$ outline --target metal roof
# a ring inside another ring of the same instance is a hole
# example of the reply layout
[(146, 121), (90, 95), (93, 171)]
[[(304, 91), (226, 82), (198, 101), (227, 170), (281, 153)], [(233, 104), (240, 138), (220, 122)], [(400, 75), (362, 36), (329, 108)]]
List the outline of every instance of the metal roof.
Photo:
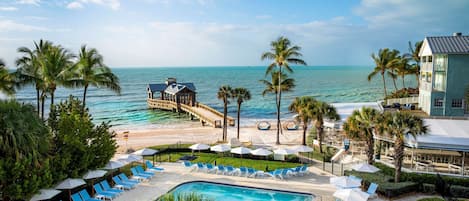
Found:
[(180, 91), (184, 89), (184, 88), (188, 88), (190, 90), (195, 92), (196, 90), (195, 85), (192, 83), (173, 83), (175, 84), (171, 84), (168, 86), (165, 84), (149, 84), (148, 86), (152, 92), (159, 92), (164, 91), (168, 93), (175, 94)]
[(426, 37), (426, 39), (430, 48), (432, 52), (432, 54), (469, 54), (469, 36), (438, 36), (434, 37)]
[(159, 91), (164, 91), (166, 88), (167, 87), (166, 84), (149, 84), (148, 86), (152, 92)]

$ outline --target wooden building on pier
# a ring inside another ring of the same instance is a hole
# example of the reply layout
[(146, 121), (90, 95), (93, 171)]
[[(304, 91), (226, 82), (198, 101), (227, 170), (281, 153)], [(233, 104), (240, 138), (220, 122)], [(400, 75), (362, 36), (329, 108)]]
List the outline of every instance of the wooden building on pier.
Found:
[(176, 78), (168, 78), (165, 83), (159, 84), (149, 84), (147, 88), (148, 98), (153, 99), (165, 100), (174, 102), (178, 104), (185, 104), (191, 106), (195, 106), (196, 102), (196, 89), (193, 83), (177, 83)]

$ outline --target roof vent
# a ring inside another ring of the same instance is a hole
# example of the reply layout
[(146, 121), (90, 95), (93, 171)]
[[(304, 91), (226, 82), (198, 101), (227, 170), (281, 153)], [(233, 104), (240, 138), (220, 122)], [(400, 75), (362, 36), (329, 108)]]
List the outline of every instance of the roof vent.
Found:
[(453, 36), (462, 36), (462, 33), (460, 32), (457, 32), (453, 33)]

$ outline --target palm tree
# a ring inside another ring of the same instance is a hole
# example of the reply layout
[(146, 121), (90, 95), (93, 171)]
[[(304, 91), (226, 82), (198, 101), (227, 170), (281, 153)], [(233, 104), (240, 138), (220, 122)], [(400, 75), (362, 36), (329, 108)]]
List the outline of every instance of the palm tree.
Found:
[(387, 112), (385, 115), (384, 121), (382, 122), (385, 133), (395, 138), (394, 145), (395, 176), (394, 180), (396, 183), (400, 181), (400, 177), (401, 173), (402, 163), (404, 155), (404, 139), (407, 137), (411, 137), (415, 138), (416, 136), (426, 134), (428, 131), (428, 127), (424, 124), (422, 119), (409, 113), (394, 112), (394, 113)]
[(363, 107), (362, 109), (353, 111), (352, 115), (349, 116), (346, 121), (343, 125), (343, 128), (346, 134), (349, 138), (362, 140), (366, 141), (367, 149), (368, 164), (373, 164), (374, 160), (373, 156), (374, 154), (374, 140), (373, 131), (375, 130), (375, 126), (378, 122), (377, 120), (381, 114), (378, 110), (368, 107)]
[(218, 92), (217, 94), (217, 98), (223, 101), (224, 106), (223, 117), (223, 134), (222, 139), (223, 141), (227, 141), (227, 112), (228, 104), (230, 103), (229, 100), (232, 96), (232, 89), (230, 86), (226, 85), (220, 87)]
[(389, 67), (388, 76), (390, 76), (392, 78), (393, 84), (395, 88), (396, 92), (398, 90), (397, 86), (396, 81), (398, 77), (397, 72), (396, 72), (399, 67), (400, 63), (399, 65), (400, 60), (398, 54), (399, 56), (399, 51), (394, 49), (390, 52), (390, 59), (395, 61), (394, 65), (390, 65)]
[(266, 70), (266, 76), (272, 72), (277, 71), (278, 75), (278, 86), (277, 88), (278, 92), (276, 93), (277, 97), (276, 99), (277, 101), (277, 136), (279, 136), (280, 128), (281, 130), (280, 121), (281, 96), (282, 88), (280, 88), (282, 71), (284, 69), (292, 74), (293, 71), (290, 66), (290, 64), (307, 65), (306, 62), (301, 59), (302, 55), (300, 52), (301, 47), (296, 45), (292, 45), (289, 39), (285, 37), (281, 36), (276, 40), (271, 42), (271, 51), (265, 52), (261, 55), (261, 60), (265, 60), (267, 59), (273, 61)]
[(74, 55), (67, 50), (60, 46), (52, 46), (43, 54), (43, 58), (40, 58), (39, 61), (44, 82), (44, 86), (47, 91), (51, 96), (51, 106), (54, 105), (54, 99), (55, 91), (59, 85), (62, 85), (68, 87), (73, 83), (68, 82), (68, 76), (70, 76), (70, 68), (72, 67)]
[(315, 123), (315, 127), (317, 130), (317, 138), (319, 142), (320, 153), (323, 153), (322, 146), (324, 127), (324, 118), (328, 118), (332, 120), (340, 120), (340, 117), (337, 112), (335, 107), (325, 102), (319, 101), (315, 101), (312, 107), (311, 115), (312, 119)]
[(289, 110), (297, 114), (296, 119), (297, 121), (302, 123), (303, 131), (302, 145), (306, 145), (306, 134), (308, 127), (309, 124), (311, 123), (312, 117), (313, 108), (316, 101), (315, 99), (309, 96), (305, 96), (301, 97), (296, 97), (289, 107)]
[(409, 58), (413, 60), (416, 63), (412, 64), (412, 72), (416, 75), (417, 85), (417, 89), (419, 88), (420, 84), (419, 73), (420, 75), (420, 58), (419, 53), (421, 48), (423, 44), (423, 41), (419, 41), (414, 44), (414, 47), (412, 47), (412, 44), (409, 40), (408, 46), (409, 44), (409, 53), (405, 54), (404, 56)]
[(371, 81), (373, 77), (374, 77), (379, 73), (382, 77), (383, 82), (384, 94), (385, 98), (387, 97), (387, 93), (385, 75), (386, 72), (397, 63), (397, 61), (393, 55), (394, 53), (387, 48), (383, 49), (380, 49), (377, 56), (376, 56), (373, 52), (371, 56), (374, 61), (376, 66), (375, 67), (373, 71), (368, 75), (368, 81)]
[(251, 99), (251, 95), (249, 90), (245, 88), (234, 88), (232, 92), (232, 98), (236, 99), (237, 103), (237, 136), (238, 140), (240, 136), (240, 117), (241, 105), (243, 102)]
[(399, 61), (397, 64), (396, 71), (397, 76), (400, 76), (402, 80), (402, 85), (404, 89), (406, 88), (405, 83), (405, 76), (413, 72), (413, 70), (410, 66), (408, 62), (409, 62), (409, 59), (403, 56), (402, 57), (398, 57)]
[(6, 93), (7, 95), (11, 95), (15, 93), (14, 86), (15, 82), (12, 75), (11, 74), (6, 67), (4, 61), (0, 59), (0, 92)]
[[(272, 71), (271, 74), (271, 81), (267, 80), (260, 80), (260, 82), (264, 84), (265, 88), (262, 94), (264, 96), (269, 93), (271, 93), (275, 94), (277, 109), (279, 109), (278, 103), (279, 104), (278, 100), (279, 96), (276, 94), (280, 91), (278, 89), (280, 85), (281, 92), (282, 91), (286, 91), (284, 92), (291, 91), (295, 86), (295, 80), (291, 78), (287, 78), (289, 77), (284, 73), (280, 74), (276, 71)], [(279, 137), (280, 133), (278, 131), (277, 134), (276, 144), (280, 144)], [(280, 129), (280, 123), (278, 122), (277, 126), (279, 131)]]
[(89, 86), (102, 87), (108, 88), (117, 93), (120, 94), (121, 88), (119, 84), (119, 79), (116, 75), (112, 73), (111, 69), (103, 64), (103, 57), (98, 52), (95, 48), (87, 49), (86, 45), (82, 45), (78, 56), (79, 60), (74, 66), (72, 70), (72, 78), (67, 81), (71, 82), (75, 86), (84, 86), (83, 99), (83, 108), (85, 108), (87, 90)]

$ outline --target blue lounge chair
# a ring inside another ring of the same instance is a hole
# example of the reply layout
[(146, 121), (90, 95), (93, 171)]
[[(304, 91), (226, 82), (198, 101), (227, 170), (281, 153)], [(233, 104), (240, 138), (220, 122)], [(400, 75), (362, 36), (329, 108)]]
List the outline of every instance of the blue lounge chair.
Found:
[(189, 161), (183, 161), (183, 163), (184, 167), (189, 168), (190, 168), (190, 171), (193, 171), (195, 168), (194, 164), (193, 164)]
[(241, 167), (239, 168), (239, 172), (238, 176), (248, 175), (247, 174), (247, 168), (245, 167)]
[(308, 167), (307, 165), (303, 165), (302, 167), (301, 165), (301, 169), (300, 172), (299, 172), (301, 176), (305, 174), (309, 174)]
[(127, 182), (122, 181), (118, 176), (115, 176), (112, 178), (115, 183), (116, 184), (121, 186), (125, 189), (129, 190), (135, 187), (138, 184)]
[(205, 165), (202, 163), (200, 162), (196, 164), (197, 168), (197, 171), (206, 171)]
[(218, 173), (225, 174), (226, 171), (224, 166), (222, 165), (218, 165), (217, 168), (217, 175)]
[(208, 173), (211, 173), (216, 171), (215, 167), (211, 164), (207, 163), (209, 164), (206, 164), (206, 168)]
[(282, 179), (282, 173), (283, 169), (276, 169), (276, 170), (266, 173), (266, 175), (270, 176), (275, 179), (277, 178)]
[(374, 183), (371, 183), (366, 193), (367, 193), (371, 196), (369, 197), (374, 197), (376, 196), (376, 192), (378, 187), (378, 184)]
[(115, 192), (115, 193), (119, 194), (125, 191), (115, 188), (111, 188), (111, 187), (107, 181), (108, 180), (105, 180), (100, 183), (103, 188), (103, 190), (111, 192)]
[(226, 173), (229, 175), (233, 175), (235, 171), (235, 168), (231, 166), (226, 166)]
[(127, 183), (129, 183), (133, 185), (134, 184), (138, 184), (141, 182), (136, 179), (130, 179), (123, 173), (120, 174), (118, 176), (122, 182)]
[(246, 177), (251, 177), (255, 178), (257, 176), (257, 172), (259, 172), (253, 168), (247, 168), (247, 173)]
[(140, 180), (144, 180), (144, 179), (148, 180), (152, 177), (150, 175), (142, 174), (138, 172), (135, 168), (131, 168), (130, 170), (134, 177)]
[(84, 189), (79, 192), (79, 193), (83, 199), (85, 201), (101, 201), (100, 199), (92, 198), (91, 197), (86, 190), (87, 189)]
[(300, 175), (301, 170), (303, 166), (298, 166), (294, 168), (289, 169), (291, 170), (291, 174), (296, 176), (299, 175)]
[(150, 176), (154, 176), (156, 174), (153, 172), (149, 171), (145, 171), (142, 166), (138, 165), (134, 167), (136, 168), (134, 169), (138, 170), (136, 171), (142, 174), (145, 174)]
[(349, 178), (357, 181), (360, 183), (362, 182), (362, 179), (357, 177), (353, 175), (349, 175)]
[(285, 179), (289, 177), (290, 177), (291, 173), (291, 170), (289, 169), (282, 169), (282, 171), (280, 177), (281, 175), (281, 179)]
[(154, 171), (156, 171), (160, 172), (164, 171), (164, 168), (154, 166), (153, 163), (149, 162), (151, 161), (146, 161), (145, 163), (147, 167), (147, 169)]
[(96, 193), (97, 198), (98, 197), (103, 197), (107, 199), (113, 200), (116, 196), (117, 198), (117, 193), (110, 192), (106, 191), (104, 191), (100, 185), (101, 184), (96, 184), (94, 185), (93, 186), (94, 189)]
[(80, 197), (79, 193), (74, 193), (76, 194), (72, 194), (71, 197), (72, 201), (85, 201)]

